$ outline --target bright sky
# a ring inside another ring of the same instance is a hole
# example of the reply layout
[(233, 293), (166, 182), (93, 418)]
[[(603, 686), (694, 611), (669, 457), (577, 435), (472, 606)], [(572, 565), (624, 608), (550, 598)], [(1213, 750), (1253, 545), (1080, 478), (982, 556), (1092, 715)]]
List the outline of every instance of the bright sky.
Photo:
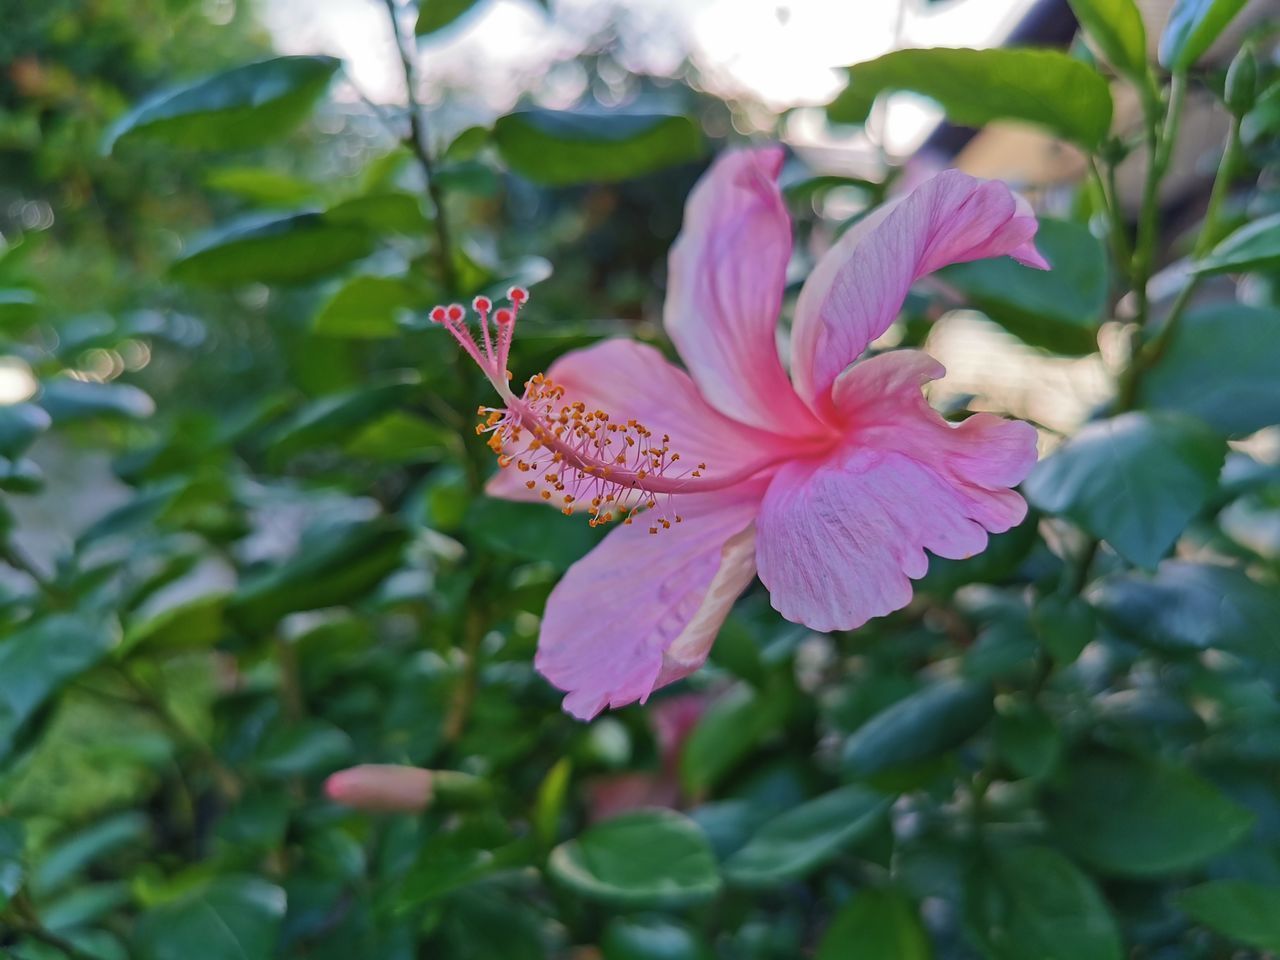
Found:
[[(511, 107), (522, 92), (531, 89), (548, 106), (568, 106), (584, 91), (585, 77), (568, 61), (588, 43), (615, 29), (623, 42), (619, 57), (630, 70), (662, 74), (676, 71), (687, 52), (708, 88), (727, 96), (744, 95), (776, 108), (825, 103), (842, 87), (838, 67), (872, 58), (899, 46), (986, 46), (999, 41), (1034, 0), (796, 0), (550, 0), (551, 15), (533, 0), (483, 0), (464, 19), (421, 46), (423, 75), (428, 98), (447, 88), (470, 101), (472, 108), (495, 115)], [(283, 53), (329, 53), (346, 60), (350, 77), (375, 101), (402, 101), (403, 87), (381, 0), (258, 0), (266, 23)], [(886, 116), (885, 140), (893, 153), (909, 153), (936, 121), (937, 112), (914, 97), (896, 96)]]

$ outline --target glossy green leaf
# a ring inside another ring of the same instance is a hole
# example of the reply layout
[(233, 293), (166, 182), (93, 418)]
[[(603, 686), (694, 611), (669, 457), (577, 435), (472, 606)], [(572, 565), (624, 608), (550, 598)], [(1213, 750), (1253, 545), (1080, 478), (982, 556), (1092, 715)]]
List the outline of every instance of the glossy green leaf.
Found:
[(502, 556), (549, 563), (560, 569), (565, 569), (589, 551), (601, 538), (600, 531), (591, 529), (584, 518), (564, 516), (561, 512), (543, 504), (512, 502), (482, 498), (472, 502), (467, 512), (464, 525), (466, 532), (487, 548)]
[(405, 404), (415, 391), (419, 382), (417, 374), (403, 373), (363, 385), (359, 389), (326, 395), (308, 403), (270, 431), (266, 439), (272, 459), (282, 462), (311, 450), (349, 442), (358, 431)]
[(868, 835), (881, 825), (893, 798), (857, 785), (850, 785), (835, 790), (793, 808), (764, 824), (724, 865), (725, 876), (734, 885), (754, 888), (779, 886), (803, 877), (840, 854), (842, 850)]
[(1081, 25), (1109, 62), (1119, 70), (1131, 77), (1144, 78), (1147, 73), (1146, 34), (1140, 11), (1133, 0), (1070, 0), (1070, 5)]
[(401, 524), (388, 516), (368, 521), (347, 523), (330, 530), (319, 543), (303, 544), (294, 556), (243, 582), (228, 602), (227, 615), (241, 629), (254, 634), (269, 630), (283, 617), (292, 612), (336, 606), (358, 599), (399, 565), (407, 535)]
[(1280, 644), (1276, 644), (1276, 630), (1280, 620), (1280, 589), (1274, 584), (1256, 581), (1239, 568), (1212, 564), (1170, 560), (1161, 563), (1154, 576), (1135, 573), (1113, 575), (1097, 583), (1089, 597), (1111, 626), (1141, 642), (1171, 653), (1197, 652), (1216, 648), (1265, 662), (1280, 663)]
[(1006, 257), (975, 261), (946, 268), (938, 275), (968, 295), (973, 305), (1027, 343), (1068, 354), (1086, 354), (1097, 349), (1096, 336), (1107, 306), (1109, 268), (1103, 247), (1084, 225), (1062, 220), (1042, 219), (1034, 242), (1052, 267), (1047, 271), (1032, 269)]
[(153, 651), (164, 650), (200, 649), (212, 647), (221, 636), (226, 595), (220, 592), (196, 597), (160, 611), (149, 617), (129, 623), (121, 647), (121, 652), (130, 652), (140, 646)]
[(288, 56), (237, 67), (178, 88), (158, 92), (121, 117), (107, 134), (106, 149), (112, 151), (123, 141), (138, 139), (158, 140), (179, 146), (201, 149), (226, 149), (256, 146), (283, 137), (305, 118), (341, 63), (337, 59), (323, 56)]
[(833, 122), (864, 123), (878, 94), (903, 89), (937, 100), (953, 122), (976, 127), (998, 120), (1022, 121), (1039, 126), (1088, 148), (1098, 145), (1109, 131), (1113, 107), (1107, 82), (1090, 66), (1056, 50), (933, 48), (899, 50), (849, 68), (849, 86), (826, 109)]
[(322, 212), (304, 212), (280, 216), (257, 214), (240, 218), (218, 228), (199, 239), (170, 268), (175, 279), (196, 284), (221, 286), (251, 283), (299, 283), (323, 276), (351, 262), (365, 257), (373, 250), (374, 242), (366, 227), (357, 223), (331, 221)]
[(256, 205), (267, 207), (295, 207), (315, 199), (316, 188), (310, 183), (282, 172), (267, 168), (235, 166), (216, 168), (205, 175), (205, 184), (212, 189), (236, 195)]
[(698, 721), (682, 748), (680, 756), (680, 777), (684, 790), (691, 795), (697, 795), (715, 786), (742, 761), (762, 739), (778, 728), (782, 719), (780, 706), (777, 696), (765, 697), (749, 686), (739, 684), (716, 699)]
[(330, 723), (316, 718), (280, 727), (270, 735), (264, 743), (255, 763), (256, 770), (266, 777), (285, 778), (300, 776), (312, 776), (331, 772), (353, 758), (354, 749), (351, 739), (344, 731)]
[(638, 917), (618, 917), (612, 920), (606, 929), (601, 944), (603, 960), (712, 960), (713, 955), (710, 949), (693, 931), (670, 918), (659, 916), (642, 916)]
[(407, 282), (397, 277), (359, 276), (346, 281), (322, 307), (314, 319), (313, 328), (316, 335), (354, 339), (378, 339), (398, 336), (402, 333), (396, 319), (404, 312), (423, 307), (420, 294)]
[(1159, 60), (1162, 66), (1172, 71), (1184, 71), (1191, 67), (1208, 49), (1238, 12), (1245, 6), (1248, 0), (1175, 0), (1159, 46)]
[(15, 458), (24, 453), (36, 439), (48, 429), (52, 422), (50, 414), (42, 407), (32, 403), (17, 403), (0, 407), (0, 456), (7, 458)]
[(98, 663), (119, 640), (118, 631), (107, 624), (74, 614), (54, 614), (16, 629), (0, 642), (0, 759), (11, 750), (16, 736), (24, 723), (66, 683)]
[(1097, 619), (1091, 606), (1078, 596), (1065, 597), (1059, 594), (1051, 594), (1037, 600), (1032, 612), (1031, 624), (1036, 637), (1059, 664), (1066, 665), (1074, 663), (1086, 646), (1097, 636)]
[(935, 683), (898, 701), (874, 716), (855, 731), (844, 744), (843, 761), (845, 770), (856, 777), (864, 778), (945, 752), (966, 740), (989, 720), (993, 712), (992, 691), (987, 685), (960, 679), (947, 679)]
[(700, 828), (685, 816), (669, 810), (652, 810), (628, 814), (591, 826), (578, 837), (554, 848), (547, 865), (552, 877), (578, 895), (588, 899), (628, 907), (674, 907), (703, 902), (720, 890), (721, 882), (710, 846)]
[(931, 960), (934, 955), (930, 939), (921, 922), (916, 906), (897, 890), (867, 887), (858, 890), (834, 917), (819, 943), (815, 960), (847, 960), (856, 956), (860, 960)]
[(1116, 923), (1095, 883), (1059, 852), (1043, 847), (993, 848), (988, 851), (983, 871), (974, 875), (966, 899), (966, 914), (971, 933), (991, 960), (1119, 960), (1124, 954)]
[(349, 199), (328, 208), (324, 214), (326, 221), (332, 224), (342, 224), (363, 227), (375, 233), (395, 233), (411, 236), (423, 236), (429, 228), (429, 222), (422, 209), (421, 201), (413, 194), (400, 191), (370, 193)]
[(693, 120), (680, 114), (612, 111), (598, 113), (528, 109), (498, 118), (492, 136), (503, 159), (513, 171), (537, 183), (552, 186), (620, 181), (699, 159), (704, 149), (702, 136)]
[(118, 383), (101, 383), (77, 380), (66, 377), (59, 377), (43, 382), (38, 404), (46, 410), (55, 425), (100, 417), (107, 418), (143, 419), (155, 413), (155, 403), (144, 391), (130, 384)]
[(1093, 753), (1073, 758), (1065, 764), (1064, 776), (1045, 800), (1044, 809), (1054, 835), (1067, 851), (1105, 874), (1139, 877), (1158, 876), (1197, 866), (1243, 839), (1254, 818), (1205, 781), (1183, 767), (1112, 753)]
[(62, 840), (43, 854), (32, 874), (31, 887), (34, 893), (43, 896), (58, 890), (96, 862), (144, 839), (151, 828), (147, 819), (141, 812), (129, 811), (106, 818)]
[(1129, 413), (1089, 424), (1036, 467), (1022, 488), (1030, 502), (1044, 512), (1068, 517), (1093, 535), (1106, 540), (1122, 555), (1135, 564), (1153, 568), (1214, 494), (1226, 451), (1226, 443), (1203, 423), (1188, 417), (1169, 413)]
[(456, 22), (471, 10), (479, 5), (482, 0), (420, 0), (415, 32), (418, 37), (428, 36)]
[(346, 452), (352, 456), (388, 463), (410, 463), (440, 460), (452, 445), (456, 445), (456, 434), (423, 418), (397, 410), (392, 410), (362, 427), (345, 446)]
[(4, 910), (13, 896), (23, 885), (25, 870), (24, 865), (25, 833), (22, 825), (18, 820), (9, 818), (0, 818), (0, 911)]
[(99, 883), (86, 883), (47, 903), (41, 905), (40, 910), (41, 919), (46, 928), (56, 933), (74, 931), (100, 920), (105, 916), (126, 906), (132, 901), (132, 895), (128, 884), (122, 881)]
[(1245, 224), (1221, 240), (1205, 257), (1194, 264), (1192, 268), (1196, 273), (1205, 274), (1232, 273), (1275, 268), (1280, 265), (1280, 213), (1274, 213)]
[(1268, 952), (1280, 952), (1280, 886), (1262, 884), (1236, 880), (1220, 880), (1199, 885), (1183, 891), (1178, 898), (1179, 906), (1197, 921), (1230, 938)]
[(1143, 406), (1182, 412), (1197, 417), (1228, 436), (1239, 437), (1280, 422), (1280, 390), (1274, 372), (1280, 368), (1280, 310), (1257, 308), (1230, 302), (1187, 312), (1173, 332), (1158, 361), (1141, 380), (1139, 395)]
[(993, 724), (993, 738), (997, 753), (1017, 775), (1033, 779), (1043, 779), (1056, 768), (1062, 752), (1062, 734), (1051, 718), (1036, 703), (1017, 700), (1002, 707)]
[(286, 907), (286, 895), (282, 889), (255, 876), (230, 874), (221, 876), (194, 890), (149, 910), (139, 918), (134, 936), (138, 960), (190, 960), (193, 956), (205, 960), (268, 960), (275, 955), (275, 948)]

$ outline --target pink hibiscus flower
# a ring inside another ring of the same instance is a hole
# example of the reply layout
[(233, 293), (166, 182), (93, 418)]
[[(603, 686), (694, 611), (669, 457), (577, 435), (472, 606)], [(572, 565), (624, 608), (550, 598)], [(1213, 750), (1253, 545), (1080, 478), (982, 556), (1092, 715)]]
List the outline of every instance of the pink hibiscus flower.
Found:
[(790, 378), (778, 353), (777, 328), (792, 243), (790, 222), (776, 181), (784, 153), (772, 147), (726, 153), (716, 161), (689, 198), (683, 230), (671, 252), (664, 324), (686, 368), (671, 365), (654, 347), (613, 339), (566, 355), (516, 397), (508, 385), (507, 354), (524, 290), (512, 290), (512, 307), (496, 311), (491, 335), (488, 300), (478, 299), (481, 341), (472, 340), (459, 305), (431, 312), (483, 369), (504, 403), (502, 409), (485, 409), (482, 427), (504, 468), (489, 485), (492, 495), (550, 500), (567, 512), (583, 509), (594, 523), (622, 521), (597, 547), (570, 568), (547, 600), (535, 667), (566, 694), (563, 707), (578, 719), (639, 700), (700, 667), (733, 602), (758, 573), (781, 615), (819, 631), (848, 630), (907, 605), (932, 553), (945, 558), (969, 558), (1025, 516), (1026, 504), (1014, 489), (1036, 462), (1034, 428), (984, 413), (948, 424), (925, 402), (920, 389), (945, 371), (923, 351), (903, 350), (858, 358), (893, 321), (914, 281), (947, 264), (1006, 254), (1029, 266), (1048, 268), (1032, 242), (1037, 225), (1028, 205), (1005, 186), (948, 170), (855, 225), (819, 262), (800, 293), (790, 333)]

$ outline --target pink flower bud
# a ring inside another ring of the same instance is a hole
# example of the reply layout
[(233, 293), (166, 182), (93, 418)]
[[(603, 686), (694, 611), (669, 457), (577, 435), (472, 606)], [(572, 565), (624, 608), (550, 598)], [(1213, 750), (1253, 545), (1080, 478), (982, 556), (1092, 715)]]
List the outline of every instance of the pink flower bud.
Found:
[(428, 806), (432, 798), (432, 772), (426, 769), (390, 764), (365, 764), (339, 771), (326, 780), (324, 788), (326, 796), (334, 802), (354, 809), (373, 812), (420, 812)]

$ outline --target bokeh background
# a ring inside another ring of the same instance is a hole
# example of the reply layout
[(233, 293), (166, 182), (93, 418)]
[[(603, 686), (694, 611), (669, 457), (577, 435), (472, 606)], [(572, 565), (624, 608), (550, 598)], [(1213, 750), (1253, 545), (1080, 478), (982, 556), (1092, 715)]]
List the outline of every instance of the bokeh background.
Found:
[[(1262, 958), (1280, 949), (1280, 370), (1277, 10), (1272, 0), (772, 0), (0, 0), (0, 955), (22, 958), (569, 958), (573, 960)], [(948, 166), (1012, 183), (1036, 206), (1050, 274), (989, 262), (950, 268), (920, 283), (877, 349), (922, 345), (949, 368), (929, 398), (951, 419), (991, 410), (1035, 423), (1044, 460), (1025, 488), (1033, 512), (978, 559), (934, 562), (909, 608), (848, 634), (818, 635), (778, 618), (758, 583), (739, 601), (703, 671), (637, 706), (577, 724), (532, 665), (540, 614), (557, 577), (600, 538), (582, 522), (482, 495), (494, 463), (472, 429), (486, 386), (425, 317), (432, 304), (531, 288), (511, 366), (521, 378), (604, 336), (635, 336), (670, 352), (660, 324), (667, 258), (689, 190), (717, 151), (766, 140), (785, 144), (784, 192), (796, 226), (792, 295), (819, 255), (866, 212)], [(364, 762), (432, 770), (432, 784), (393, 813), (333, 802), (325, 778)], [(957, 64), (942, 46), (982, 52)]]

